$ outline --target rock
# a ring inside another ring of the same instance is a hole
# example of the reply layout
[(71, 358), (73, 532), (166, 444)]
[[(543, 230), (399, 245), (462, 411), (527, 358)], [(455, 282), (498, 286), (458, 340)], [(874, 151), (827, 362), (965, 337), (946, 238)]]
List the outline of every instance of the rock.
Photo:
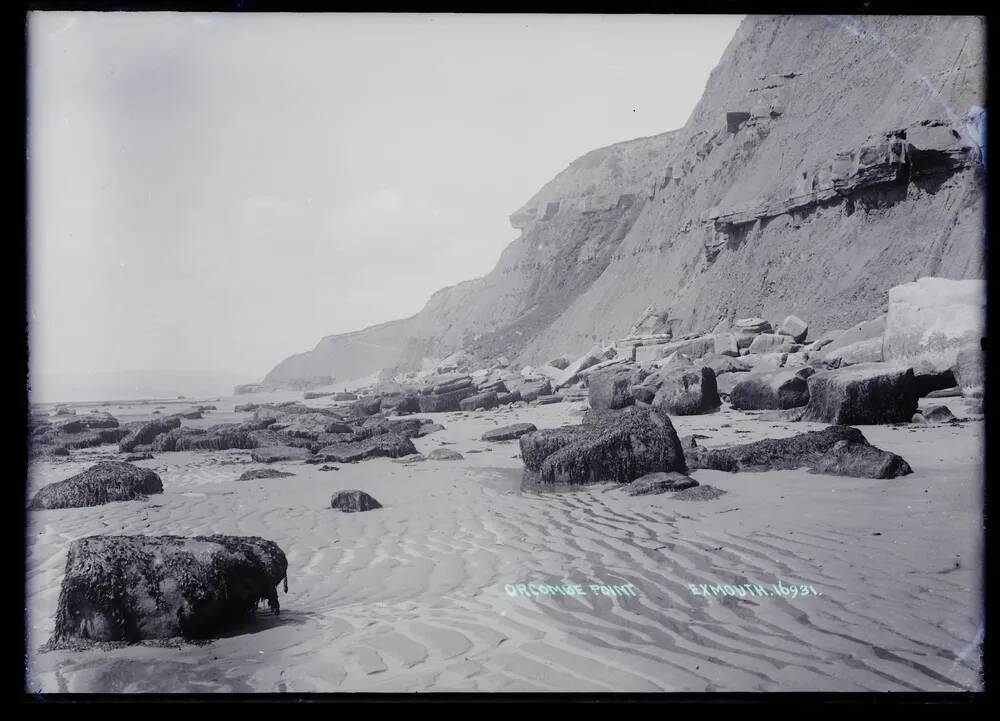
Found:
[(175, 414), (180, 418), (193, 420), (200, 419), (203, 417), (202, 411), (197, 408), (192, 408), (183, 410)]
[(377, 457), (397, 458), (417, 453), (416, 449), (410, 439), (395, 433), (384, 433), (366, 439), (332, 444), (316, 451), (314, 462), (332, 462), (349, 463)]
[(444, 460), (448, 461), (457, 460), (464, 460), (462, 454), (447, 448), (436, 448), (426, 455), (427, 460)]
[(716, 378), (717, 393), (721, 396), (730, 397), (732, 391), (746, 374), (744, 373), (729, 373)]
[(609, 482), (625, 483), (655, 471), (686, 471), (682, 449), (670, 419), (661, 413), (647, 408), (631, 407), (615, 415), (613, 422), (587, 424), (551, 429), (543, 429), (524, 435), (519, 439), (523, 460), (531, 478), (547, 484), (575, 484)]
[(564, 370), (570, 365), (571, 361), (567, 356), (563, 355), (549, 361), (548, 360), (548, 365), (560, 370)]
[[(848, 356), (860, 354), (866, 348), (874, 348), (877, 344), (880, 348), (884, 336), (887, 316), (883, 314), (875, 319), (859, 323), (840, 334), (833, 340), (824, 346), (827, 358), (833, 352), (851, 345), (868, 341), (869, 346), (860, 346), (856, 349), (847, 353)], [(843, 354), (834, 353), (834, 357), (842, 357)]]
[(119, 501), (142, 500), (148, 495), (163, 492), (162, 481), (154, 471), (118, 461), (102, 461), (80, 473), (65, 480), (42, 487), (29, 503), (32, 510), (89, 507)]
[(648, 363), (663, 359), (674, 353), (679, 353), (692, 358), (700, 358), (715, 352), (715, 337), (711, 335), (704, 335), (660, 344), (636, 347), (635, 360), (639, 363)]
[(143, 453), (129, 455), (122, 459), (124, 463), (132, 463), (137, 461), (150, 460), (154, 458), (154, 454), (147, 452)]
[(763, 333), (769, 333), (773, 330), (770, 322), (761, 318), (746, 318), (734, 321), (733, 328), (736, 335), (737, 345), (739, 349), (747, 349), (752, 343), (755, 337)]
[(788, 315), (779, 327), (777, 332), (782, 335), (789, 336), (797, 343), (801, 343), (805, 341), (808, 333), (808, 325), (798, 317), (793, 315)]
[(752, 366), (751, 362), (747, 360), (745, 356), (738, 356), (734, 357), (726, 356), (717, 356), (701, 360), (699, 364), (711, 368), (717, 377), (729, 373), (739, 373), (748, 372)]
[(552, 395), (552, 386), (548, 378), (543, 380), (529, 381), (524, 382), (517, 390), (522, 400), (528, 402), (536, 400), (540, 395)]
[(718, 407), (721, 403), (718, 393), (716, 376), (710, 367), (683, 367), (660, 371), (660, 386), (651, 405), (667, 414), (680, 415), (692, 415), (705, 413)]
[(930, 422), (947, 422), (956, 418), (949, 408), (947, 406), (939, 405), (927, 407), (922, 413), (923, 417)]
[(783, 367), (787, 359), (788, 353), (782, 352), (776, 352), (751, 356), (751, 372), (756, 373), (765, 373), (777, 370)]
[(676, 493), (672, 496), (672, 500), (693, 501), (707, 501), (716, 499), (726, 494), (728, 492), (709, 485), (701, 485), (696, 487), (685, 489)]
[(510, 393), (498, 393), (497, 396), (498, 405), (502, 406), (518, 402), (522, 399), (519, 391), (515, 391)]
[(273, 446), (267, 447), (255, 448), (251, 453), (252, 461), (264, 463), (272, 463), (282, 461), (296, 461), (310, 459), (313, 455), (307, 448), (287, 446)]
[(952, 387), (933, 391), (928, 393), (923, 397), (932, 398), (962, 397), (961, 389), (957, 386)]
[[(581, 371), (606, 359), (603, 349), (599, 345), (595, 345), (586, 353), (571, 363), (564, 369), (562, 374), (555, 382), (555, 389), (571, 384), (577, 380), (577, 376)], [(551, 388), (548, 392), (543, 394), (551, 394)], [(525, 400), (533, 400), (533, 398), (525, 398)], [(522, 396), (524, 396), (524, 392), (522, 388)]]
[(736, 335), (732, 333), (727, 332), (725, 333), (719, 333), (714, 335), (714, 352), (721, 356), (728, 356), (739, 357), (739, 349)]
[(362, 440), (386, 433), (395, 433), (410, 438), (420, 437), (425, 434), (425, 427), (432, 424), (423, 423), (423, 419), (416, 418), (398, 419), (391, 419), (381, 418), (375, 419), (369, 418), (355, 434), (351, 440)]
[(136, 446), (150, 444), (158, 435), (179, 427), (181, 423), (179, 418), (173, 416), (137, 424), (134, 428), (130, 428), (128, 434), (119, 441), (119, 451), (127, 453), (133, 451)]
[(828, 362), (838, 361), (840, 365), (848, 365), (883, 361), (883, 339), (879, 337), (859, 341), (848, 345), (827, 350), (823, 358)]
[(460, 410), (460, 401), (476, 394), (475, 386), (469, 385), (470, 386), (444, 393), (435, 393), (418, 396), (419, 411), (423, 413), (436, 412), (451, 412)]
[(911, 419), (911, 423), (916, 424), (927, 424), (928, 420), (919, 412), (913, 415)]
[(212, 536), (179, 537), (124, 536), (114, 535), (83, 538), (70, 543), (58, 605), (53, 642), (86, 639), (97, 641), (134, 641), (172, 637), (209, 638), (244, 623), (265, 599), (273, 612), (278, 613), (277, 585), (284, 580), (287, 593), (287, 559), (277, 544), (258, 537)]
[(978, 346), (985, 335), (986, 294), (984, 281), (978, 279), (956, 280), (942, 278), (924, 277), (915, 282), (898, 285), (890, 289), (884, 341), (884, 361), (915, 365), (922, 363), (941, 371), (954, 368), (959, 350), (968, 345)]
[(808, 379), (809, 401), (803, 420), (839, 424), (870, 424), (908, 422), (917, 408), (918, 397), (912, 368), (870, 362), (833, 370), (817, 372)]
[(338, 402), (345, 401), (353, 401), (358, 399), (357, 394), (349, 392), (338, 392), (333, 395), (333, 400)]
[(984, 393), (985, 353), (978, 343), (971, 343), (962, 346), (957, 352), (955, 362), (952, 369), (953, 375), (961, 391), (962, 396), (973, 398), (982, 398)]
[(502, 441), (515, 440), (527, 433), (538, 430), (533, 423), (517, 423), (487, 431), (481, 436), (481, 440), (495, 442)]
[(793, 345), (787, 336), (778, 334), (767, 333), (763, 333), (756, 336), (748, 347), (751, 354), (780, 353), (788, 353), (793, 351)]
[(459, 403), (460, 409), (464, 411), (472, 411), (478, 409), (488, 410), (498, 406), (498, 399), (497, 394), (493, 391), (487, 391), (487, 392), (476, 394), (463, 399)]
[(445, 429), (444, 425), (433, 423), (426, 423), (421, 425), (420, 429), (415, 437), (423, 437)]
[(647, 495), (678, 491), (698, 486), (698, 482), (683, 473), (675, 472), (655, 472), (643, 476), (631, 482), (624, 487), (625, 492), (630, 496)]
[(787, 438), (769, 439), (723, 448), (697, 448), (687, 450), (686, 457), (691, 469), (701, 468), (730, 472), (752, 472), (774, 470), (793, 470), (804, 467), (815, 473), (867, 478), (893, 478), (911, 473), (912, 469), (901, 457), (870, 445), (858, 429), (840, 425), (834, 425), (819, 431), (806, 432)]
[(425, 461), (426, 457), (422, 454), (416, 453), (392, 459), (392, 462), (397, 463), (406, 464)]
[(381, 407), (381, 397), (375, 395), (374, 397), (360, 398), (350, 405), (350, 414), (355, 417), (366, 417), (378, 413)]
[(261, 479), (265, 479), (287, 477), (294, 476), (295, 474), (271, 468), (265, 468), (261, 469), (254, 469), (244, 472), (236, 481), (245, 481)]
[(616, 409), (625, 407), (634, 403), (635, 399), (632, 393), (632, 386), (638, 383), (640, 379), (638, 370), (631, 368), (616, 367), (597, 372), (590, 376), (588, 381), (589, 401), (591, 409)]
[(807, 405), (809, 397), (809, 391), (806, 379), (815, 372), (812, 368), (804, 367), (796, 369), (784, 369), (761, 374), (753, 373), (743, 375), (730, 393), (730, 401), (734, 409), (747, 410), (763, 410), (786, 409)]
[(563, 395), (554, 394), (552, 395), (539, 395), (533, 403), (537, 405), (545, 405), (563, 402)]
[(345, 512), (362, 512), (376, 509), (384, 507), (378, 501), (368, 494), (362, 491), (353, 489), (339, 491), (331, 497), (331, 508)]

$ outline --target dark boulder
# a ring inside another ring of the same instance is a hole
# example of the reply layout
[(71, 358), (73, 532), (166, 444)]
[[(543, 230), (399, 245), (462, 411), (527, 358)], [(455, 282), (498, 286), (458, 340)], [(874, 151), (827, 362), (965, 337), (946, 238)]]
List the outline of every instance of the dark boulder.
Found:
[(809, 401), (803, 420), (838, 424), (871, 424), (908, 422), (917, 409), (918, 394), (912, 368), (880, 363), (866, 363), (816, 373), (808, 379)]
[(498, 405), (502, 406), (511, 404), (522, 400), (519, 390), (508, 393), (498, 393), (497, 397)]
[(128, 433), (119, 442), (119, 451), (127, 453), (133, 451), (137, 446), (150, 444), (159, 435), (181, 426), (181, 419), (175, 416), (171, 416), (146, 422), (141, 422), (128, 428)]
[(492, 441), (496, 442), (501, 441), (515, 440), (526, 434), (537, 430), (536, 426), (531, 423), (518, 423), (494, 429), (486, 432), (481, 436), (481, 440), (486, 441)]
[(792, 470), (804, 467), (815, 473), (868, 478), (893, 478), (911, 473), (912, 469), (900, 456), (871, 446), (858, 429), (841, 425), (834, 425), (819, 431), (806, 432), (788, 438), (766, 439), (746, 444), (721, 448), (686, 448), (685, 452), (689, 467), (693, 469), (702, 468), (730, 472), (750, 472), (776, 470)]
[(529, 471), (536, 472), (540, 481), (549, 484), (573, 484), (611, 482), (625, 483), (653, 471), (685, 471), (684, 459), (678, 438), (668, 417), (649, 408), (632, 407), (616, 416), (612, 422), (586, 424), (558, 429), (545, 429), (526, 434), (520, 438), (523, 460)]
[(705, 413), (719, 407), (721, 403), (714, 371), (708, 367), (688, 367), (680, 366), (660, 371), (660, 386), (651, 405), (666, 414), (679, 415), (693, 415)]
[(464, 411), (473, 411), (481, 408), (487, 410), (497, 407), (498, 403), (498, 398), (496, 392), (492, 391), (485, 392), (476, 394), (462, 399), (459, 403), (459, 408)]
[(378, 396), (361, 398), (350, 405), (350, 414), (355, 417), (365, 417), (373, 415), (380, 411), (382, 399)]
[(602, 370), (595, 372), (588, 377), (589, 404), (592, 409), (619, 409), (633, 404), (635, 400), (631, 388), (640, 383), (641, 378), (638, 369), (616, 367)]
[(749, 347), (750, 354), (781, 353), (787, 353), (792, 351), (794, 345), (789, 337), (784, 335), (768, 333), (762, 333), (754, 338)]
[(535, 401), (540, 395), (552, 395), (552, 389), (551, 382), (547, 379), (526, 381), (519, 386), (516, 390), (520, 393), (521, 400), (528, 402)]
[(271, 468), (265, 468), (261, 469), (254, 469), (244, 472), (236, 481), (245, 481), (261, 479), (265, 479), (287, 477), (294, 476), (295, 474)]
[(783, 369), (766, 373), (752, 373), (743, 375), (730, 392), (730, 400), (733, 408), (743, 410), (774, 410), (787, 409), (807, 405), (809, 398), (808, 377), (814, 373), (814, 369), (806, 366), (792, 369)]
[(353, 440), (362, 440), (386, 433), (395, 433), (410, 438), (420, 437), (426, 424), (422, 419), (388, 419), (382, 418), (372, 422), (367, 421), (354, 434)]
[(148, 495), (163, 492), (162, 481), (154, 471), (118, 461), (102, 461), (80, 473), (65, 480), (44, 487), (35, 495), (30, 504), (31, 510), (89, 507), (119, 501), (142, 500)]
[(685, 474), (674, 471), (675, 472), (656, 472), (645, 475), (627, 484), (624, 488), (626, 494), (632, 496), (651, 495), (677, 491), (698, 486), (698, 482)]
[(956, 418), (949, 408), (947, 406), (939, 405), (929, 407), (922, 412), (923, 417), (930, 422), (947, 422), (955, 419)]
[(349, 463), (376, 457), (383, 457), (396, 458), (417, 453), (416, 449), (410, 439), (395, 433), (383, 433), (366, 439), (334, 444), (325, 447), (318, 450), (312, 462), (332, 462)]
[(476, 389), (471, 385), (450, 392), (421, 395), (418, 398), (419, 411), (423, 413), (436, 412), (452, 412), (460, 410), (460, 402), (468, 397), (476, 395)]
[(362, 491), (353, 489), (339, 491), (331, 497), (331, 508), (345, 512), (362, 512), (376, 509), (384, 507), (378, 501), (368, 494)]
[(266, 600), (272, 612), (278, 613), (277, 585), (284, 580), (287, 593), (287, 558), (276, 544), (259, 537), (212, 536), (187, 537), (161, 536), (93, 536), (71, 542), (58, 603), (53, 642), (87, 639), (95, 641), (135, 641), (176, 637), (209, 638), (244, 623), (255, 612), (260, 602)]

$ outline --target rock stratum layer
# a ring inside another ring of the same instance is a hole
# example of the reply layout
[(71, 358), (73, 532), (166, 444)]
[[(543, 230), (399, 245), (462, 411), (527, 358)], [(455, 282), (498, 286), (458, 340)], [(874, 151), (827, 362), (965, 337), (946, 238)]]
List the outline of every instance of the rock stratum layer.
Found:
[(985, 139), (985, 27), (981, 19), (969, 17), (895, 17), (755, 16), (745, 19), (709, 79), (704, 94), (683, 129), (593, 150), (572, 163), (510, 217), (522, 234), (506, 248), (491, 274), (438, 291), (417, 315), (352, 333), (326, 337), (311, 351), (287, 358), (267, 375), (267, 384), (294, 384), (327, 377), (360, 378), (379, 368), (416, 368), (423, 357), (442, 357), (461, 347), (486, 357), (503, 354), (534, 366), (564, 352), (574, 357), (600, 339), (621, 338), (650, 306), (675, 334), (712, 328), (721, 319), (755, 316), (780, 319), (793, 312), (809, 318), (812, 335), (869, 319), (886, 306), (888, 288), (921, 277), (984, 278)]

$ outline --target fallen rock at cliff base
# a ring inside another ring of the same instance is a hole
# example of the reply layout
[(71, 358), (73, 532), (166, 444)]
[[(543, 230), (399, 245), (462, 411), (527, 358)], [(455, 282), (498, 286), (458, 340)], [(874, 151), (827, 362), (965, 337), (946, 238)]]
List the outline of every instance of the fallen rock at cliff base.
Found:
[(214, 535), (189, 537), (161, 536), (93, 536), (71, 542), (59, 597), (52, 645), (75, 639), (133, 642), (174, 637), (210, 638), (246, 622), (265, 599), (273, 613), (279, 613), (277, 586), (284, 580), (287, 593), (287, 559), (276, 543), (261, 538)]
[(595, 409), (614, 409), (623, 408), (633, 404), (635, 400), (632, 391), (632, 386), (638, 384), (640, 380), (640, 375), (637, 369), (631, 368), (615, 367), (596, 372), (588, 378), (588, 393), (590, 408)]
[(659, 388), (652, 402), (652, 406), (664, 413), (672, 415), (693, 415), (706, 413), (719, 407), (721, 403), (714, 371), (705, 365), (700, 367), (681, 367), (661, 370), (659, 374)]
[(874, 424), (908, 422), (917, 409), (918, 396), (912, 368), (878, 363), (871, 363), (818, 372), (808, 378), (809, 402), (802, 420), (838, 424)]
[(498, 406), (498, 397), (496, 392), (492, 391), (489, 391), (472, 395), (459, 401), (459, 409), (465, 411), (473, 411), (479, 409), (488, 410)]
[(912, 470), (905, 460), (897, 455), (872, 446), (858, 429), (847, 426), (835, 425), (819, 431), (806, 432), (788, 438), (766, 439), (746, 444), (719, 448), (688, 447), (684, 449), (687, 462), (692, 470), (701, 468), (730, 472), (753, 472), (773, 470), (793, 470), (804, 467), (816, 473), (878, 479), (891, 478), (909, 474)]
[(354, 489), (338, 491), (331, 498), (331, 508), (345, 512), (362, 512), (381, 508), (383, 507), (375, 498), (363, 491)]
[(792, 338), (794, 342), (801, 343), (805, 341), (808, 333), (808, 325), (801, 319), (793, 315), (789, 315), (784, 320), (779, 327), (777, 333), (788, 336)]
[(764, 373), (743, 374), (730, 392), (730, 401), (733, 408), (741, 410), (783, 410), (807, 405), (809, 398), (807, 378), (815, 372), (812, 368), (803, 367), (795, 369), (785, 369)]
[(29, 507), (33, 510), (88, 507), (102, 505), (109, 502), (139, 500), (144, 499), (147, 495), (163, 493), (163, 486), (160, 477), (152, 470), (119, 461), (102, 461), (80, 473), (65, 480), (43, 487), (33, 498)]

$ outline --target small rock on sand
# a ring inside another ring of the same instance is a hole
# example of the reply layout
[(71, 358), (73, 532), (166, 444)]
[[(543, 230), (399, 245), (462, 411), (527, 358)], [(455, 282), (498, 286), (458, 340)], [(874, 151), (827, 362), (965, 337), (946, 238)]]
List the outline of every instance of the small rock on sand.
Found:
[(461, 460), (464, 458), (461, 453), (445, 448), (436, 448), (429, 453), (426, 457), (429, 460)]
[(715, 499), (727, 493), (727, 491), (708, 485), (701, 485), (685, 489), (673, 494), (672, 499), (686, 501), (706, 501)]
[(376, 509), (384, 507), (378, 501), (368, 494), (359, 490), (352, 489), (350, 490), (342, 490), (333, 495), (331, 499), (331, 508), (347, 512), (362, 512)]

